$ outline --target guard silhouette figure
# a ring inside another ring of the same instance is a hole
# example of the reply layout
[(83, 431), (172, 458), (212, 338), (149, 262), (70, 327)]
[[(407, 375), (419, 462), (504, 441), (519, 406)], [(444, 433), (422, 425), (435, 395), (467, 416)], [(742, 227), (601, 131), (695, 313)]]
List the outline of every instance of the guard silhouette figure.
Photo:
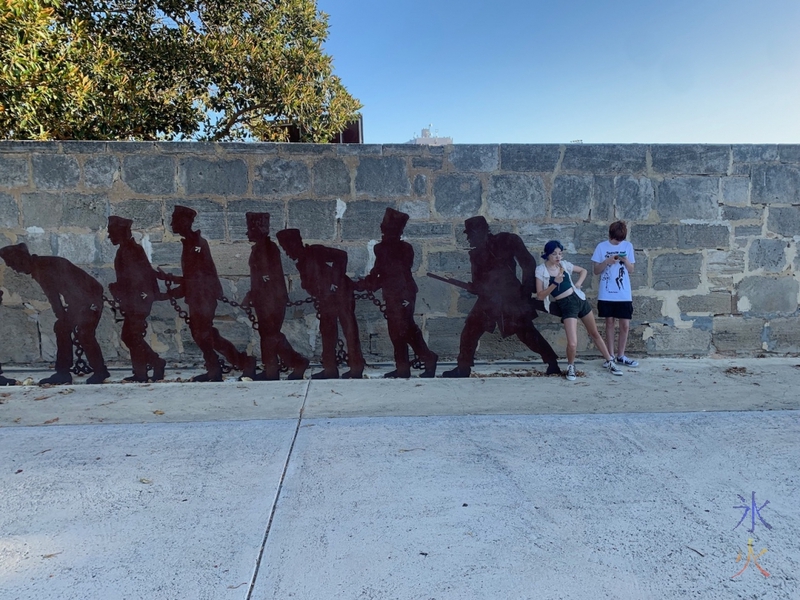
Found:
[(193, 377), (192, 381), (200, 382), (211, 381), (222, 381), (222, 371), (217, 352), (223, 355), (237, 370), (241, 370), (244, 376), (252, 379), (256, 377), (256, 360), (243, 352), (239, 352), (231, 342), (223, 337), (213, 324), (218, 299), (222, 297), (223, 291), (207, 241), (202, 237), (201, 232), (192, 230), (193, 223), (197, 213), (191, 208), (175, 205), (171, 220), (171, 227), (174, 233), (182, 237), (182, 250), (181, 260), (182, 276), (176, 277), (160, 272), (159, 277), (178, 284), (178, 288), (172, 288), (168, 293), (171, 298), (184, 298), (189, 310), (189, 325), (192, 336), (203, 355), (206, 373)]
[(159, 290), (157, 273), (152, 267), (143, 249), (134, 239), (131, 232), (132, 220), (112, 215), (108, 220), (109, 240), (118, 248), (114, 261), (116, 276), (116, 282), (109, 284), (109, 290), (119, 303), (124, 319), (120, 338), (130, 351), (133, 375), (123, 381), (146, 382), (148, 379), (148, 366), (153, 368), (152, 381), (164, 380), (166, 361), (160, 357), (145, 341), (147, 318), (150, 314), (154, 301), (166, 298)]
[(309, 363), (307, 359), (294, 350), (281, 330), (284, 320), (288, 296), (279, 247), (269, 238), (270, 220), (270, 213), (247, 212), (246, 217), (248, 239), (253, 243), (249, 260), (251, 286), (242, 303), (244, 307), (252, 306), (257, 317), (264, 371), (255, 378), (261, 380), (279, 380), (279, 359), (292, 370), (288, 379), (302, 379)]
[(420, 377), (435, 377), (438, 356), (429, 349), (418, 326), (414, 320), (415, 304), (418, 288), (411, 273), (414, 257), (414, 251), (412, 245), (400, 239), (408, 219), (409, 215), (388, 207), (381, 224), (382, 240), (374, 248), (376, 262), (367, 277), (355, 283), (355, 290), (381, 291), (386, 305), (385, 314), (387, 321), (389, 336), (394, 348), (395, 370), (385, 374), (385, 378), (409, 378), (411, 374), (408, 347), (411, 347), (426, 367)]
[(101, 317), (103, 306), (103, 286), (95, 279), (63, 257), (31, 255), (25, 243), (0, 248), (0, 255), (9, 267), (17, 272), (30, 275), (40, 285), (56, 316), (54, 331), (56, 336), (57, 352), (55, 365), (56, 373), (49, 377), (41, 380), (39, 384), (72, 384), (73, 349), (72, 336), (74, 331), (93, 373), (87, 380), (86, 384), (101, 384), (109, 375), (95, 333)]
[[(2, 375), (2, 365), (0, 365), (0, 386), (12, 386), (17, 384), (16, 380), (8, 378)], [(4, 291), (0, 290), (0, 304), (2, 304), (3, 292)]]
[(284, 229), (276, 234), (279, 243), (289, 257), (295, 261), (299, 272), (303, 289), (316, 299), (319, 315), (322, 344), (322, 362), (323, 370), (311, 376), (315, 379), (334, 379), (339, 377), (336, 356), (336, 346), (338, 338), (338, 328), (337, 323), (341, 325), (347, 346), (349, 371), (343, 373), (342, 378), (362, 378), (365, 362), (362, 355), (357, 322), (355, 316), (355, 299), (353, 293), (353, 283), (346, 274), (347, 264), (347, 253), (341, 250), (321, 245), (305, 245), (298, 229)]
[[(443, 377), (468, 377), (474, 364), (474, 357), (480, 337), (485, 333), (491, 333), (498, 327), (503, 338), (514, 334), (529, 348), (540, 355), (548, 366), (547, 374), (560, 373), (555, 352), (531, 322), (537, 315), (532, 303), (531, 295), (535, 289), (535, 274), (536, 262), (518, 235), (504, 232), (492, 235), (484, 217), (477, 216), (465, 220), (465, 232), (472, 248), (469, 252), (473, 281), (469, 290), (479, 297), (468, 315), (460, 339), (460, 349), (456, 368), (442, 373)], [(522, 282), (516, 277), (517, 263), (522, 270)]]

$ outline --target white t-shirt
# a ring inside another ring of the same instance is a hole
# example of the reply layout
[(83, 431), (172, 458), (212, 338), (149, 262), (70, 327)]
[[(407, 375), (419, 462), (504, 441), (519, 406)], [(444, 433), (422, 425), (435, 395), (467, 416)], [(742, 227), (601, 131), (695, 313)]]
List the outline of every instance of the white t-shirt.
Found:
[[(598, 300), (609, 301), (632, 301), (632, 296), (629, 272), (622, 262), (616, 260), (614, 263), (606, 267), (600, 276)], [(598, 244), (592, 256), (592, 262), (601, 263), (609, 257), (617, 255), (625, 256), (631, 263), (635, 263), (634, 249), (631, 243), (626, 240), (613, 244), (607, 240)]]

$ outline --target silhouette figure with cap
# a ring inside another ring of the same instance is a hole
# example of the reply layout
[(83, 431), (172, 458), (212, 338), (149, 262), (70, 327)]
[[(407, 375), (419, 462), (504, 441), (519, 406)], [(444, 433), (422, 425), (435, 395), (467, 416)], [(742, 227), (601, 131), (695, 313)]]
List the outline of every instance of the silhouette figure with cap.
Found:
[(72, 335), (74, 331), (93, 373), (87, 380), (86, 384), (101, 384), (109, 375), (95, 333), (101, 317), (103, 305), (103, 287), (98, 281), (63, 257), (31, 255), (26, 245), (22, 243), (0, 249), (0, 256), (10, 268), (20, 273), (29, 274), (40, 285), (52, 308), (56, 317), (54, 332), (56, 336), (57, 352), (55, 365), (56, 373), (49, 377), (41, 380), (39, 384), (72, 384), (73, 349)]
[(147, 318), (150, 314), (154, 301), (165, 299), (158, 286), (157, 272), (152, 268), (144, 250), (134, 239), (131, 232), (132, 220), (116, 216), (109, 216), (108, 221), (109, 239), (113, 245), (118, 246), (114, 262), (117, 281), (109, 285), (109, 290), (119, 303), (124, 319), (121, 335), (122, 340), (129, 350), (134, 374), (123, 381), (148, 382), (148, 366), (153, 368), (152, 381), (164, 380), (166, 361), (160, 357), (145, 341)]
[(375, 263), (368, 276), (362, 280), (355, 282), (355, 290), (381, 291), (386, 305), (385, 315), (387, 319), (388, 331), (394, 350), (395, 370), (385, 374), (385, 378), (409, 378), (411, 366), (407, 346), (411, 347), (426, 367), (420, 377), (435, 377), (438, 356), (430, 350), (424, 340), (421, 330), (414, 320), (415, 302), (418, 289), (411, 272), (414, 258), (414, 251), (412, 245), (400, 239), (410, 215), (387, 207), (381, 224), (382, 240), (374, 247)]
[(281, 330), (284, 320), (288, 296), (279, 247), (269, 238), (270, 222), (270, 213), (247, 212), (246, 217), (248, 240), (253, 243), (249, 260), (251, 286), (242, 303), (245, 307), (252, 306), (257, 317), (264, 371), (255, 378), (261, 380), (279, 380), (279, 359), (293, 370), (287, 379), (302, 379), (309, 363), (307, 359), (294, 350)]
[[(17, 381), (13, 379), (7, 378), (2, 375), (2, 365), (0, 365), (0, 386), (11, 386), (16, 385)], [(3, 292), (4, 291), (0, 290), (0, 304), (2, 304)]]
[(181, 261), (182, 277), (176, 277), (160, 272), (158, 277), (178, 283), (178, 287), (170, 289), (169, 296), (173, 298), (184, 298), (189, 310), (189, 325), (192, 336), (203, 355), (206, 373), (193, 377), (192, 381), (200, 382), (211, 381), (222, 381), (222, 371), (217, 352), (223, 355), (237, 370), (241, 370), (244, 376), (252, 379), (256, 377), (256, 360), (243, 352), (239, 352), (231, 342), (223, 337), (213, 325), (218, 300), (224, 294), (208, 244), (199, 231), (191, 230), (198, 212), (185, 206), (175, 205), (171, 219), (171, 227), (173, 232), (181, 237), (182, 249)]
[(353, 293), (353, 283), (346, 274), (347, 264), (347, 254), (342, 250), (320, 245), (305, 245), (298, 229), (284, 229), (276, 234), (279, 243), (289, 257), (295, 261), (300, 275), (302, 288), (317, 300), (320, 324), (320, 333), (322, 340), (322, 362), (323, 370), (311, 376), (315, 379), (335, 379), (339, 377), (336, 356), (336, 346), (338, 338), (338, 328), (337, 323), (341, 325), (347, 346), (349, 372), (343, 373), (342, 378), (362, 378), (365, 364), (361, 349), (357, 322), (355, 316), (355, 299)]
[[(472, 274), (472, 291), (479, 297), (468, 315), (461, 336), (457, 367), (443, 373), (443, 377), (469, 377), (474, 361), (474, 357), (480, 337), (498, 328), (504, 338), (514, 334), (529, 348), (540, 355), (548, 366), (547, 374), (560, 373), (555, 352), (531, 322), (538, 315), (532, 304), (531, 296), (535, 288), (535, 274), (536, 262), (518, 235), (505, 232), (492, 234), (484, 217), (477, 216), (465, 220), (465, 231), (471, 248), (469, 252)], [(522, 269), (522, 283), (517, 277), (517, 264)]]

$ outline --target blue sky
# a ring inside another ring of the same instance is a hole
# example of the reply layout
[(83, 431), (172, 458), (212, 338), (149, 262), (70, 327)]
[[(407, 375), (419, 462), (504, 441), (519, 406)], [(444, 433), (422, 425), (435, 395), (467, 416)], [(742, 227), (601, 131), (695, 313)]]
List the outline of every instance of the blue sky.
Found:
[(563, 143), (580, 138), (586, 143), (800, 143), (800, 0), (594, 0), (493, 0), (318, 0), (319, 9), (329, 14), (330, 32), (325, 47), (334, 60), (334, 69), (350, 92), (362, 101), (366, 143), (398, 143), (407, 141), (430, 123), (440, 136), (452, 137), (455, 143)]

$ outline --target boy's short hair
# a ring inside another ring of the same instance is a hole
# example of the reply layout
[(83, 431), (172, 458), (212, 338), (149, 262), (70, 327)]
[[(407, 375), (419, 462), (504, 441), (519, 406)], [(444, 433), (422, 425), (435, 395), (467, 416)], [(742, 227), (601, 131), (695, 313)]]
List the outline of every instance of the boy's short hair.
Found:
[(609, 238), (615, 240), (620, 241), (624, 241), (627, 236), (627, 226), (625, 222), (620, 220), (613, 223), (609, 226)]

